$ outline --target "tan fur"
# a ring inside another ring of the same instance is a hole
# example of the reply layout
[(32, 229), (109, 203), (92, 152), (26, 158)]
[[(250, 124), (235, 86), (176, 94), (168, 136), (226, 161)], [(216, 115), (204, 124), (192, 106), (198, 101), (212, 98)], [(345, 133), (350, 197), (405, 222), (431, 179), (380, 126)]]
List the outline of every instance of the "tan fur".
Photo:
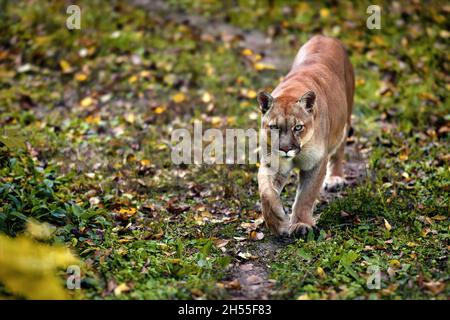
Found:
[[(354, 91), (354, 74), (352, 66), (342, 45), (338, 40), (323, 36), (315, 36), (301, 47), (295, 59), (291, 70), (271, 94), (261, 93), (257, 96), (263, 113), (261, 126), (265, 129), (276, 126), (280, 133), (279, 144), (279, 153), (270, 155), (272, 157), (278, 157), (279, 165), (277, 170), (265, 164), (261, 165), (258, 175), (259, 188), (263, 215), (267, 225), (275, 234), (290, 233), (304, 233), (315, 225), (313, 217), (314, 204), (322, 186), (332, 190), (342, 186), (344, 181), (343, 172), (343, 164), (345, 141), (350, 125)], [(293, 167), (300, 167), (300, 179), (295, 200), (290, 217), (285, 213), (279, 196)]]

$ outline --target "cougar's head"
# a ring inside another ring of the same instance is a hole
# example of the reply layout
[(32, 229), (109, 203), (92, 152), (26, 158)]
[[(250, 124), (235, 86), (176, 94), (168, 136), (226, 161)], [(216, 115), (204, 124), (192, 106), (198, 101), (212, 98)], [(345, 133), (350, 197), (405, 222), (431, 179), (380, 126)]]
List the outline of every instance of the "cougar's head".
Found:
[(261, 123), (262, 129), (266, 129), (273, 134), (273, 130), (277, 130), (278, 135), (271, 134), (271, 137), (278, 137), (278, 142), (271, 138), (271, 144), (278, 143), (278, 150), (276, 151), (280, 157), (291, 159), (298, 155), (301, 151), (302, 147), (314, 136), (314, 108), (316, 100), (316, 94), (312, 91), (308, 91), (300, 97), (281, 96), (274, 99), (269, 93), (261, 92), (258, 94), (257, 98), (262, 114), (262, 119)]

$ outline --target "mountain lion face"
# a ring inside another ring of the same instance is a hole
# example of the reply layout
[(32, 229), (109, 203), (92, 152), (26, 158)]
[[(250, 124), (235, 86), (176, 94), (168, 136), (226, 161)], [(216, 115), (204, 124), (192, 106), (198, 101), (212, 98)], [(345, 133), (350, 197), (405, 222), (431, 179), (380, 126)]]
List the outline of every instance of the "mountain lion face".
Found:
[(313, 91), (309, 91), (300, 97), (279, 97), (274, 99), (270, 94), (263, 92), (259, 93), (258, 100), (262, 114), (262, 129), (270, 130), (271, 134), (275, 129), (279, 135), (270, 134), (271, 139), (268, 139), (268, 141), (279, 145), (277, 152), (280, 157), (288, 159), (292, 159), (300, 153), (303, 147), (314, 136), (314, 107), (316, 96)]

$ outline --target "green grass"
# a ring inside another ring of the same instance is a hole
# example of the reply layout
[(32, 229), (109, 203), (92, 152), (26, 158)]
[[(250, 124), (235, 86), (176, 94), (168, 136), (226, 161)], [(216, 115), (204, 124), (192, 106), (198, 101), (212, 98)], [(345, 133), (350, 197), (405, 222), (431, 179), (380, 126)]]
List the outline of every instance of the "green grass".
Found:
[[(8, 5), (0, 39), (0, 129), (0, 231), (13, 236), (22, 231), (29, 216), (58, 226), (53, 242), (64, 243), (77, 252), (84, 262), (82, 292), (85, 298), (128, 299), (230, 298), (223, 280), (229, 278), (232, 264), (242, 259), (238, 254), (247, 251), (256, 254), (257, 246), (242, 223), (252, 222), (259, 216), (256, 166), (174, 166), (170, 160), (170, 135), (173, 128), (190, 127), (195, 119), (202, 119), (204, 127), (258, 127), (257, 120), (251, 120), (258, 111), (250, 91), (275, 86), (285, 70), (257, 71), (244, 55), (236, 40), (208, 40), (207, 32), (163, 18), (156, 13), (118, 2), (114, 6), (102, 1), (82, 1), (82, 30), (67, 31), (65, 27), (65, 9), (59, 1)], [(340, 38), (349, 49), (356, 70), (355, 133), (369, 150), (369, 176), (358, 187), (347, 190), (347, 195), (322, 208), (321, 234), (297, 240), (277, 251), (270, 263), (270, 277), (277, 281), (272, 297), (287, 299), (305, 298), (380, 299), (431, 298), (444, 299), (449, 296), (449, 192), (450, 184), (448, 127), (450, 119), (448, 99), (448, 33), (445, 29), (445, 11), (438, 1), (433, 5), (408, 4), (397, 9), (390, 3), (383, 3), (382, 30), (365, 29), (366, 4), (331, 6), (293, 1), (269, 5), (258, 1), (239, 1), (240, 10), (214, 1), (170, 2), (170, 8), (211, 19), (225, 19), (236, 27), (275, 35), (276, 52), (292, 59), (300, 44), (317, 31)], [(369, 266), (378, 266), (381, 273), (381, 290), (371, 290), (366, 287)], [(264, 227), (258, 226), (266, 236), (261, 242), (273, 241)], [(181, 92), (185, 100), (175, 103), (173, 97)], [(229, 241), (224, 251), (217, 244), (224, 239)], [(294, 194), (288, 191), (284, 196), (292, 202)], [(203, 101), (205, 91), (211, 95), (211, 101)], [(5, 138), (20, 137), (11, 144)], [(19, 66), (31, 65), (28, 72)], [(28, 141), (26, 149), (20, 141)]]

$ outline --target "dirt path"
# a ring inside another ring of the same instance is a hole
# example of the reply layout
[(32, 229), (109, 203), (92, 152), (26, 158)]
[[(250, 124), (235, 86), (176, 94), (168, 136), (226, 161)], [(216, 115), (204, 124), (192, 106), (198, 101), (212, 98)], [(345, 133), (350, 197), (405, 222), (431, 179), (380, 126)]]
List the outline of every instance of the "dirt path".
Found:
[[(178, 23), (187, 25), (191, 28), (198, 31), (204, 37), (226, 42), (233, 41), (238, 41), (238, 45), (243, 49), (249, 49), (262, 56), (261, 62), (272, 65), (283, 74), (288, 70), (293, 57), (287, 57), (285, 51), (277, 43), (260, 31), (246, 31), (217, 19), (209, 19), (199, 16), (186, 14), (182, 12), (168, 12), (166, 2), (157, 0), (130, 0), (131, 3), (154, 13), (165, 13), (160, 16)], [(256, 256), (254, 259), (240, 261), (235, 264), (227, 278), (230, 284), (229, 291), (233, 299), (269, 299), (275, 286), (275, 280), (269, 278), (270, 274), (269, 265), (277, 250), (294, 241), (292, 238), (279, 239), (269, 235), (269, 241), (257, 242), (255, 252)], [(356, 185), (366, 177), (366, 158), (362, 152), (363, 146), (350, 136), (347, 143), (346, 152), (345, 175), (347, 186), (343, 191), (331, 193), (322, 190), (316, 212), (320, 213), (321, 209), (336, 198), (344, 196), (349, 188)]]

